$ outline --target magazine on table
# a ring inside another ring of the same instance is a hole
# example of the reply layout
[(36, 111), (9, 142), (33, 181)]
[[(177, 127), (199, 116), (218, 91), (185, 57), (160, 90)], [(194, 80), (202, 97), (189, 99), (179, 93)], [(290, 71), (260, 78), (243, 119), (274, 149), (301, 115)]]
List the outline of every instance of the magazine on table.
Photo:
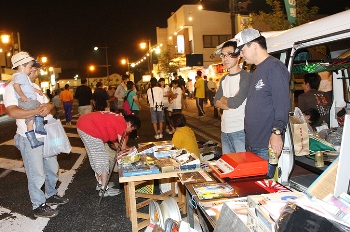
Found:
[(178, 173), (179, 180), (180, 180), (182, 184), (187, 183), (195, 183), (210, 182), (214, 182), (214, 180), (212, 177), (211, 178), (207, 172), (200, 170), (201, 171), (197, 171), (182, 173)]
[(205, 211), (216, 224), (218, 220), (222, 209), (223, 204), (226, 204), (231, 210), (235, 212), (240, 219), (246, 224), (247, 223), (247, 219), (248, 209), (249, 208), (248, 203), (247, 201), (241, 201), (230, 200), (226, 201), (219, 202), (221, 203), (210, 207), (203, 207)]
[(194, 183), (193, 188), (196, 193), (197, 197), (201, 200), (205, 200), (214, 199), (224, 198), (237, 197), (238, 195), (234, 189), (227, 183), (203, 183), (201, 184), (195, 184)]

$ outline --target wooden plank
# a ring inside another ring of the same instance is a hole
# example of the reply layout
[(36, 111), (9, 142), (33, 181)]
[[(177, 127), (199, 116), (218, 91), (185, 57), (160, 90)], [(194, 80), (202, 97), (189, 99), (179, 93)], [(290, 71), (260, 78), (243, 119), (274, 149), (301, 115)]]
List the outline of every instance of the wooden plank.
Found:
[(138, 218), (147, 219), (145, 220), (150, 219), (149, 214), (145, 213), (138, 212), (137, 215)]
[(138, 224), (138, 230), (140, 230), (148, 226), (149, 224), (149, 220), (146, 220)]
[(177, 173), (179, 173), (192, 172), (196, 170), (189, 170), (187, 171), (172, 172), (164, 173), (153, 174), (138, 176), (124, 177), (120, 176), (119, 178), (119, 182), (122, 183), (129, 182), (134, 181), (132, 182), (139, 181), (143, 181), (157, 179), (169, 178), (174, 177), (178, 177)]
[(127, 185), (129, 196), (128, 195), (129, 199), (130, 214), (130, 218), (132, 226), (132, 231), (134, 232), (138, 232), (138, 226), (137, 215), (136, 204), (135, 191), (135, 187), (134, 182), (129, 182)]
[(130, 211), (129, 192), (128, 183), (125, 183), (124, 186), (125, 197), (126, 209), (126, 214), (129, 219), (130, 217)]

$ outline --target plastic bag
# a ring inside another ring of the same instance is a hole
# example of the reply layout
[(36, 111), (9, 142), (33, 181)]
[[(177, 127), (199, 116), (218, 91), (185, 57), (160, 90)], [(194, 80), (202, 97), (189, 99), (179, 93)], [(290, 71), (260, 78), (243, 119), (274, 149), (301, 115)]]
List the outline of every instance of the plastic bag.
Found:
[(44, 140), (44, 152), (43, 157), (46, 158), (51, 157), (57, 155), (61, 153), (70, 153), (70, 152), (72, 148), (70, 144), (69, 140), (64, 130), (60, 120), (52, 119), (51, 118), (45, 126), (45, 129), (47, 133)]

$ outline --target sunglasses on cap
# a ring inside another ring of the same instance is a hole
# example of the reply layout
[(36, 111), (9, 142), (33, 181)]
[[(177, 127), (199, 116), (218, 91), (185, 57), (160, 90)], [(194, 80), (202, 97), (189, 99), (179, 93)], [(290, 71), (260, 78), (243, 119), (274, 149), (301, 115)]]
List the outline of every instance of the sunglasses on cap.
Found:
[(239, 55), (234, 54), (234, 52), (229, 52), (226, 54), (221, 53), (219, 56), (221, 57), (219, 58), (226, 58), (227, 57), (231, 58), (235, 58)]

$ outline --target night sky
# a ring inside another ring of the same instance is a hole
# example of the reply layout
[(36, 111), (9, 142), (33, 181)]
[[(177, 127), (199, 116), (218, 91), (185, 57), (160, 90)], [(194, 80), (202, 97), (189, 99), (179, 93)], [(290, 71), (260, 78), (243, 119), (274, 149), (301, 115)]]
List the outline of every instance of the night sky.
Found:
[[(53, 65), (56, 61), (77, 60), (83, 75), (88, 64), (105, 64), (105, 50), (94, 51), (93, 46), (108, 46), (110, 73), (118, 73), (125, 72), (126, 68), (122, 66), (120, 62), (123, 57), (129, 57), (130, 62), (140, 59), (144, 53), (139, 47), (140, 42), (151, 39), (152, 45), (156, 44), (156, 27), (167, 27), (167, 18), (183, 4), (197, 4), (200, 0), (30, 0), (0, 0), (0, 32), (20, 32), (21, 40), (21, 48), (34, 56), (46, 55)], [(332, 14), (344, 10), (347, 0), (334, 0), (330, 1), (322, 0), (311, 0), (309, 6), (318, 5), (321, 13)], [(229, 12), (229, 0), (203, 0), (202, 4), (205, 9)], [(253, 0), (249, 7), (251, 11), (265, 10), (269, 9), (264, 0)]]

